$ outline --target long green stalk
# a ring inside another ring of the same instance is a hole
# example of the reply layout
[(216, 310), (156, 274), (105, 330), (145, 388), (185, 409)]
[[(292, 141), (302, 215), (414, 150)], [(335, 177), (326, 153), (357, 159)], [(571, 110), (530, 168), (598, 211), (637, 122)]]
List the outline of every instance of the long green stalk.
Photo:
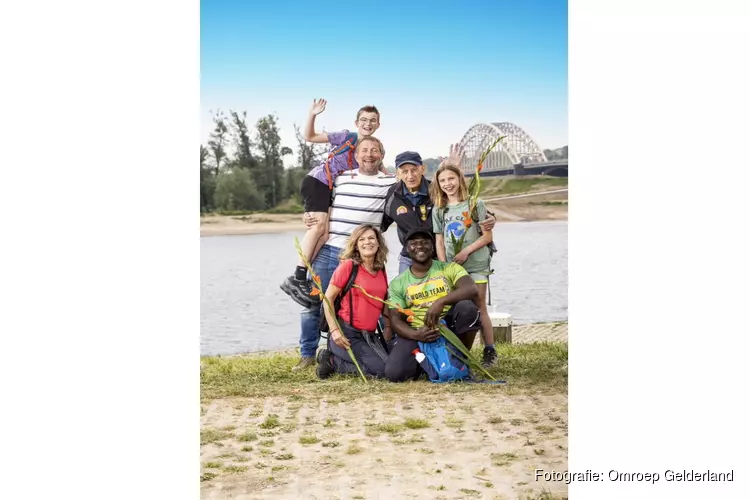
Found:
[[(326, 296), (322, 287), (320, 278), (315, 274), (310, 264), (303, 253), (297, 237), (295, 237), (295, 246), (299, 255), (312, 276), (313, 285), (321, 296), (332, 313), (336, 326), (343, 336), (343, 330), (340, 325), (336, 316), (334, 308)], [(363, 381), (368, 382), (362, 371), (351, 348), (345, 348), (348, 354), (353, 363), (356, 367)]]
[[(460, 351), (466, 358), (470, 367), (477, 369), (495, 382), (497, 380), (482, 367), (480, 362), (474, 358), (458, 337), (442, 323), (438, 323), (438, 329), (442, 336)], [(398, 305), (371, 295), (362, 287), (358, 285), (353, 286), (358, 288), (367, 296), (397, 310), (420, 320), (424, 325), (424, 318), (427, 313), (416, 312), (411, 309), (403, 309)]]

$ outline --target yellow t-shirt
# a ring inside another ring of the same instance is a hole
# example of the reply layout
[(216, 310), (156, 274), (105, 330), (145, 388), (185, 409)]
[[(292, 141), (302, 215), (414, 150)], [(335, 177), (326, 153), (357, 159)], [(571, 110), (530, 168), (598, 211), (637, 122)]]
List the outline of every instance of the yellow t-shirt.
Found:
[[(461, 277), (469, 275), (462, 266), (453, 262), (449, 263), (433, 260), (432, 265), (426, 275), (421, 278), (417, 278), (408, 269), (392, 280), (389, 286), (390, 301), (406, 309), (411, 309), (415, 314), (415, 319), (411, 326), (418, 328), (424, 325), (422, 318), (434, 301), (447, 295), (456, 288), (456, 283)], [(448, 305), (442, 310), (441, 319), (445, 316), (452, 306)]]

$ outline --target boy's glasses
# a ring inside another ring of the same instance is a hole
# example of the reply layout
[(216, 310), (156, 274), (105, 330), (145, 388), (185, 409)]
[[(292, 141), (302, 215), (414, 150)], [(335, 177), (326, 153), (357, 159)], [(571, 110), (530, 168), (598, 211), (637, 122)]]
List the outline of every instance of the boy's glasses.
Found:
[(361, 118), (357, 121), (361, 124), (369, 124), (373, 125), (377, 123), (377, 119), (369, 119)]

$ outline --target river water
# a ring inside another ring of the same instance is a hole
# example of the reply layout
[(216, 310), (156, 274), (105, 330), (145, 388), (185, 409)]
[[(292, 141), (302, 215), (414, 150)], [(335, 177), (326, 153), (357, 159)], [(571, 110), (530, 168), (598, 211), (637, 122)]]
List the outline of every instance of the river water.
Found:
[[(293, 237), (302, 238), (303, 232), (238, 236), (219, 236), (201, 237), (201, 355), (226, 355), (293, 347), (298, 345), (301, 307), (280, 290), (279, 285), (286, 276), (292, 274), (297, 258)], [(495, 273), (490, 280), (492, 309), (512, 314), (514, 324), (567, 320), (567, 294), (568, 280), (567, 251), (567, 221), (538, 222), (501, 223), (496, 225), (493, 236), (498, 250), (493, 259)], [(390, 252), (387, 268), (389, 278), (396, 277), (398, 268), (397, 254), (401, 249), (394, 226), (385, 233)]]

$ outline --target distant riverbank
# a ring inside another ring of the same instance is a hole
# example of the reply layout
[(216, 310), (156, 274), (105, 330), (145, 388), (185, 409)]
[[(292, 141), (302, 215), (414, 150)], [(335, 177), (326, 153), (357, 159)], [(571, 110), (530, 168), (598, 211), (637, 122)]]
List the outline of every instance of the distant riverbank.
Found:
[[(257, 213), (249, 215), (205, 215), (200, 217), (200, 236), (237, 235), (246, 235), (270, 233), (276, 233), (305, 230), (305, 226), (302, 220), (302, 214), (280, 214)], [(567, 192), (559, 192), (546, 195), (541, 195), (525, 198), (510, 198), (505, 201), (501, 199), (488, 202), (491, 211), (495, 211), (499, 222), (554, 220), (567, 220), (568, 215)]]

